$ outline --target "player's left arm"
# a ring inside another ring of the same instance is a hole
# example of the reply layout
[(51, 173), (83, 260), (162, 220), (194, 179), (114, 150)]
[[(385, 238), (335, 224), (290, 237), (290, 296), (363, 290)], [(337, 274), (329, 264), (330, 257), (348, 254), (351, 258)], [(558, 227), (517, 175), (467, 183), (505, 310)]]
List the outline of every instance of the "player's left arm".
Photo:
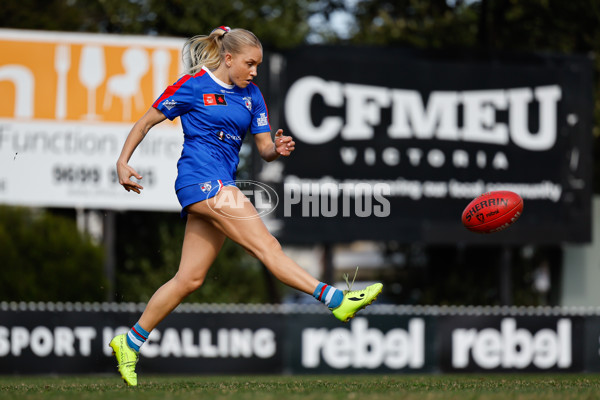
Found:
[(295, 148), (295, 143), (291, 136), (283, 136), (283, 129), (279, 129), (275, 135), (274, 141), (272, 140), (270, 132), (259, 133), (254, 135), (255, 142), (261, 158), (268, 162), (275, 160), (280, 156), (289, 156)]

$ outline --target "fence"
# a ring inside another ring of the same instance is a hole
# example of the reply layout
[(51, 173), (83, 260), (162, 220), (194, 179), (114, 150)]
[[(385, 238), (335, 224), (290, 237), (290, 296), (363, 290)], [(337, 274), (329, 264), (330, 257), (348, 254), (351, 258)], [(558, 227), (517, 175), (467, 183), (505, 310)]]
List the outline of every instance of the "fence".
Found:
[[(365, 310), (349, 324), (341, 324), (320, 305), (225, 305), (183, 304), (159, 325), (143, 348), (138, 370), (145, 373), (198, 373), (209, 374), (232, 373), (424, 373), (493, 372), (600, 372), (599, 340), (600, 336), (600, 308), (469, 307), (421, 307), (374, 305)], [(89, 303), (0, 303), (0, 374), (60, 373), (101, 373), (114, 371), (114, 363), (108, 343), (113, 335), (126, 331), (138, 318), (145, 304)]]

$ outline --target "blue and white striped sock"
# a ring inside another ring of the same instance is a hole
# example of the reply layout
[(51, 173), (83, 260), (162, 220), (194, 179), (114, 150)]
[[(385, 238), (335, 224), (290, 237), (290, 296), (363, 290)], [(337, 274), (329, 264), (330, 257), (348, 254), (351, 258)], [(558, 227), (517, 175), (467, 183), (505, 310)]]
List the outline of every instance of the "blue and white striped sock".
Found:
[(145, 331), (137, 322), (127, 334), (127, 343), (132, 350), (139, 352), (142, 345), (148, 340), (149, 332)]
[(331, 309), (337, 308), (341, 304), (343, 300), (343, 291), (322, 282), (318, 284), (318, 285), (313, 294), (313, 297), (325, 304), (325, 305)]

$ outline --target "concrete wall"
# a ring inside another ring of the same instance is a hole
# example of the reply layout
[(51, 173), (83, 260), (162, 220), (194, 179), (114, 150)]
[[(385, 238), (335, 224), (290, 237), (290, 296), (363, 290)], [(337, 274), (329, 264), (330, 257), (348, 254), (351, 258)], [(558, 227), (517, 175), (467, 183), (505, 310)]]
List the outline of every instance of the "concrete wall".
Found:
[(567, 245), (564, 247), (562, 277), (561, 281), (562, 289), (562, 293), (561, 306), (600, 306), (600, 218), (596, 217), (600, 214), (600, 196), (594, 196), (592, 203), (592, 243), (585, 245)]

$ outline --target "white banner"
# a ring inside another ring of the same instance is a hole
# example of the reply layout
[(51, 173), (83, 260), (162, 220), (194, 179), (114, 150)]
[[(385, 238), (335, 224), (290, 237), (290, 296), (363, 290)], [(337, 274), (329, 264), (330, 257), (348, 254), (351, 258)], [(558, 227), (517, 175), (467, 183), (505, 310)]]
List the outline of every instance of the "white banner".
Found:
[(174, 192), (174, 182), (176, 175), (176, 162), (181, 151), (183, 136), (179, 129), (157, 126), (148, 135), (135, 152), (130, 163), (142, 177), (141, 183), (144, 189), (140, 195), (126, 191), (119, 185), (115, 167), (117, 158), (130, 128), (128, 124), (93, 124), (74, 122), (22, 122), (0, 119), (0, 202), (13, 205), (67, 207), (102, 209), (176, 210), (180, 208)]
[(140, 183), (145, 187), (141, 195), (125, 191), (118, 183), (115, 166), (124, 141), (132, 126), (166, 87), (181, 77), (180, 52), (184, 39), (135, 36), (82, 34), (9, 30), (0, 29), (0, 145), (0, 203), (15, 205), (47, 207), (68, 207), (124, 210), (128, 209), (176, 211), (180, 208), (174, 192), (177, 160), (181, 152), (183, 137), (179, 123), (167, 121), (152, 129), (129, 162), (143, 177)]

